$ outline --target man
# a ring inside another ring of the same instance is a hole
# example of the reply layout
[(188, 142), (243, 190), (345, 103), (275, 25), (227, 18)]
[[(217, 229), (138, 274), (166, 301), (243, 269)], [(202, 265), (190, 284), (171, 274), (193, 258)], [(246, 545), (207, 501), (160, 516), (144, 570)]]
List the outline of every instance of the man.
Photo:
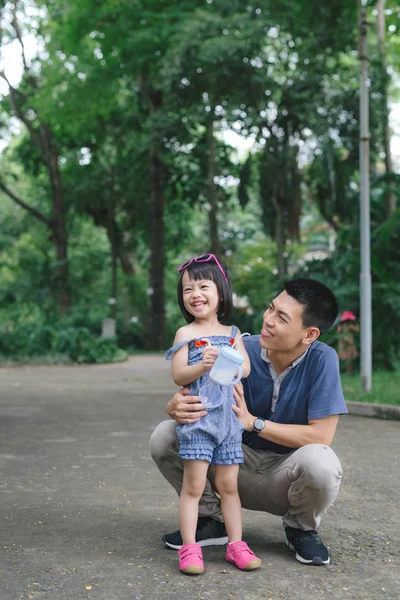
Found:
[[(340, 414), (347, 413), (340, 382), (338, 358), (334, 350), (318, 340), (319, 336), (331, 326), (337, 317), (338, 309), (335, 297), (325, 285), (310, 279), (295, 279), (285, 284), (284, 291), (275, 298), (264, 313), (261, 335), (244, 338), (251, 363), (251, 374), (235, 387), (234, 397), (236, 404), (232, 408), (245, 428), (243, 435), (244, 464), (240, 466), (238, 481), (239, 492), (243, 508), (263, 511), (283, 517), (287, 546), (295, 551), (297, 560), (305, 564), (325, 565), (330, 563), (328, 551), (316, 531), (321, 521), (321, 515), (335, 502), (339, 489), (342, 475), (340, 461), (331, 448)], [(184, 466), (178, 455), (178, 445), (175, 430), (177, 424), (194, 423), (208, 413), (197, 397), (191, 396), (188, 387), (176, 392), (168, 404), (167, 411), (172, 420), (161, 422), (152, 434), (151, 443), (152, 456), (163, 476), (180, 493)], [(214, 467), (210, 464), (207, 483), (200, 503), (196, 539), (201, 546), (220, 545), (228, 542), (219, 502), (214, 489)], [(168, 547), (179, 549), (182, 543), (180, 531), (163, 536), (163, 541)]]

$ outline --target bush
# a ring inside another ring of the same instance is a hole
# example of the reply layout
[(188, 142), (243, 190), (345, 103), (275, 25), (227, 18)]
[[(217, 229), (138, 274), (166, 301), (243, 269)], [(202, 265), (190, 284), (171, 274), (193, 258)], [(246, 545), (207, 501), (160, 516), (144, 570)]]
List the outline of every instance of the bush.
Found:
[[(372, 228), (371, 237), (372, 252), (371, 261), (372, 296), (372, 317), (373, 333), (372, 337), (373, 369), (395, 370), (399, 368), (400, 360), (400, 342), (398, 333), (400, 324), (400, 208), (386, 220)], [(314, 261), (307, 264), (303, 269), (296, 272), (296, 277), (312, 277), (328, 285), (336, 294), (341, 311), (352, 310), (358, 318), (360, 311), (360, 288), (359, 283), (360, 271), (359, 230), (355, 227), (345, 226), (339, 231), (335, 251), (331, 257), (321, 261)], [(332, 327), (321, 340), (336, 347), (338, 341), (336, 328)]]
[(84, 327), (63, 326), (60, 322), (56, 324), (42, 323), (25, 323), (13, 326), (9, 323), (1, 325), (0, 338), (0, 356), (5, 359), (23, 359), (24, 357), (43, 356), (51, 354), (64, 355), (74, 362), (81, 363), (99, 363), (119, 362), (127, 359), (128, 354), (117, 346), (115, 339), (106, 339), (95, 335)]
[(53, 345), (52, 350), (59, 353), (67, 354), (74, 362), (81, 363), (102, 363), (117, 362), (126, 360), (128, 354), (116, 345), (115, 339), (98, 337), (91, 334), (89, 330), (85, 328), (75, 328), (69, 327), (69, 328), (58, 330)]

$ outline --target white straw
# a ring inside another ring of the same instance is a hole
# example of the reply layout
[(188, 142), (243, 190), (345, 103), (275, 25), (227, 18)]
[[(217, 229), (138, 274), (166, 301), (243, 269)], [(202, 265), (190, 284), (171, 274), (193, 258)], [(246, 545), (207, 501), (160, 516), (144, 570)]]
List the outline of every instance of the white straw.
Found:
[(245, 336), (250, 336), (251, 334), (247, 332), (244, 333), (243, 333), (238, 337), (236, 338), (234, 343), (233, 343), (232, 347), (233, 349), (237, 341)]

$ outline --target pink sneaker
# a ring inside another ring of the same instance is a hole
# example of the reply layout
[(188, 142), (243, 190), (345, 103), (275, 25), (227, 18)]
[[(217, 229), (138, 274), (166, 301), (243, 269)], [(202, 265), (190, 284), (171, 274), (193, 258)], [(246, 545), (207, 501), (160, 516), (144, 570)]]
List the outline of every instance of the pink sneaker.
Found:
[(182, 573), (194, 575), (200, 574), (204, 572), (204, 565), (202, 557), (202, 552), (201, 547), (197, 544), (186, 544), (181, 547), (178, 551), (179, 559), (179, 569)]
[(262, 563), (261, 559), (255, 556), (255, 554), (251, 551), (246, 542), (240, 541), (232, 543), (228, 543), (226, 551), (226, 560), (236, 565), (239, 569), (246, 570), (252, 570), (256, 569), (260, 567)]

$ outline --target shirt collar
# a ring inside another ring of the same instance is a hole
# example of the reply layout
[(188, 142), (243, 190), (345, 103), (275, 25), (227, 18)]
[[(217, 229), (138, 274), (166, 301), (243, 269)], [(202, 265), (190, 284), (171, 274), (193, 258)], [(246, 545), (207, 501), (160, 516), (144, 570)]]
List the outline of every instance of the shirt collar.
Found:
[[(304, 359), (306, 355), (309, 350), (310, 346), (309, 346), (303, 354), (302, 354), (296, 359), (287, 367), (287, 369), (295, 367), (298, 364)], [(261, 358), (267, 363), (272, 365), (271, 361), (268, 357), (267, 352), (263, 347), (261, 350)]]

